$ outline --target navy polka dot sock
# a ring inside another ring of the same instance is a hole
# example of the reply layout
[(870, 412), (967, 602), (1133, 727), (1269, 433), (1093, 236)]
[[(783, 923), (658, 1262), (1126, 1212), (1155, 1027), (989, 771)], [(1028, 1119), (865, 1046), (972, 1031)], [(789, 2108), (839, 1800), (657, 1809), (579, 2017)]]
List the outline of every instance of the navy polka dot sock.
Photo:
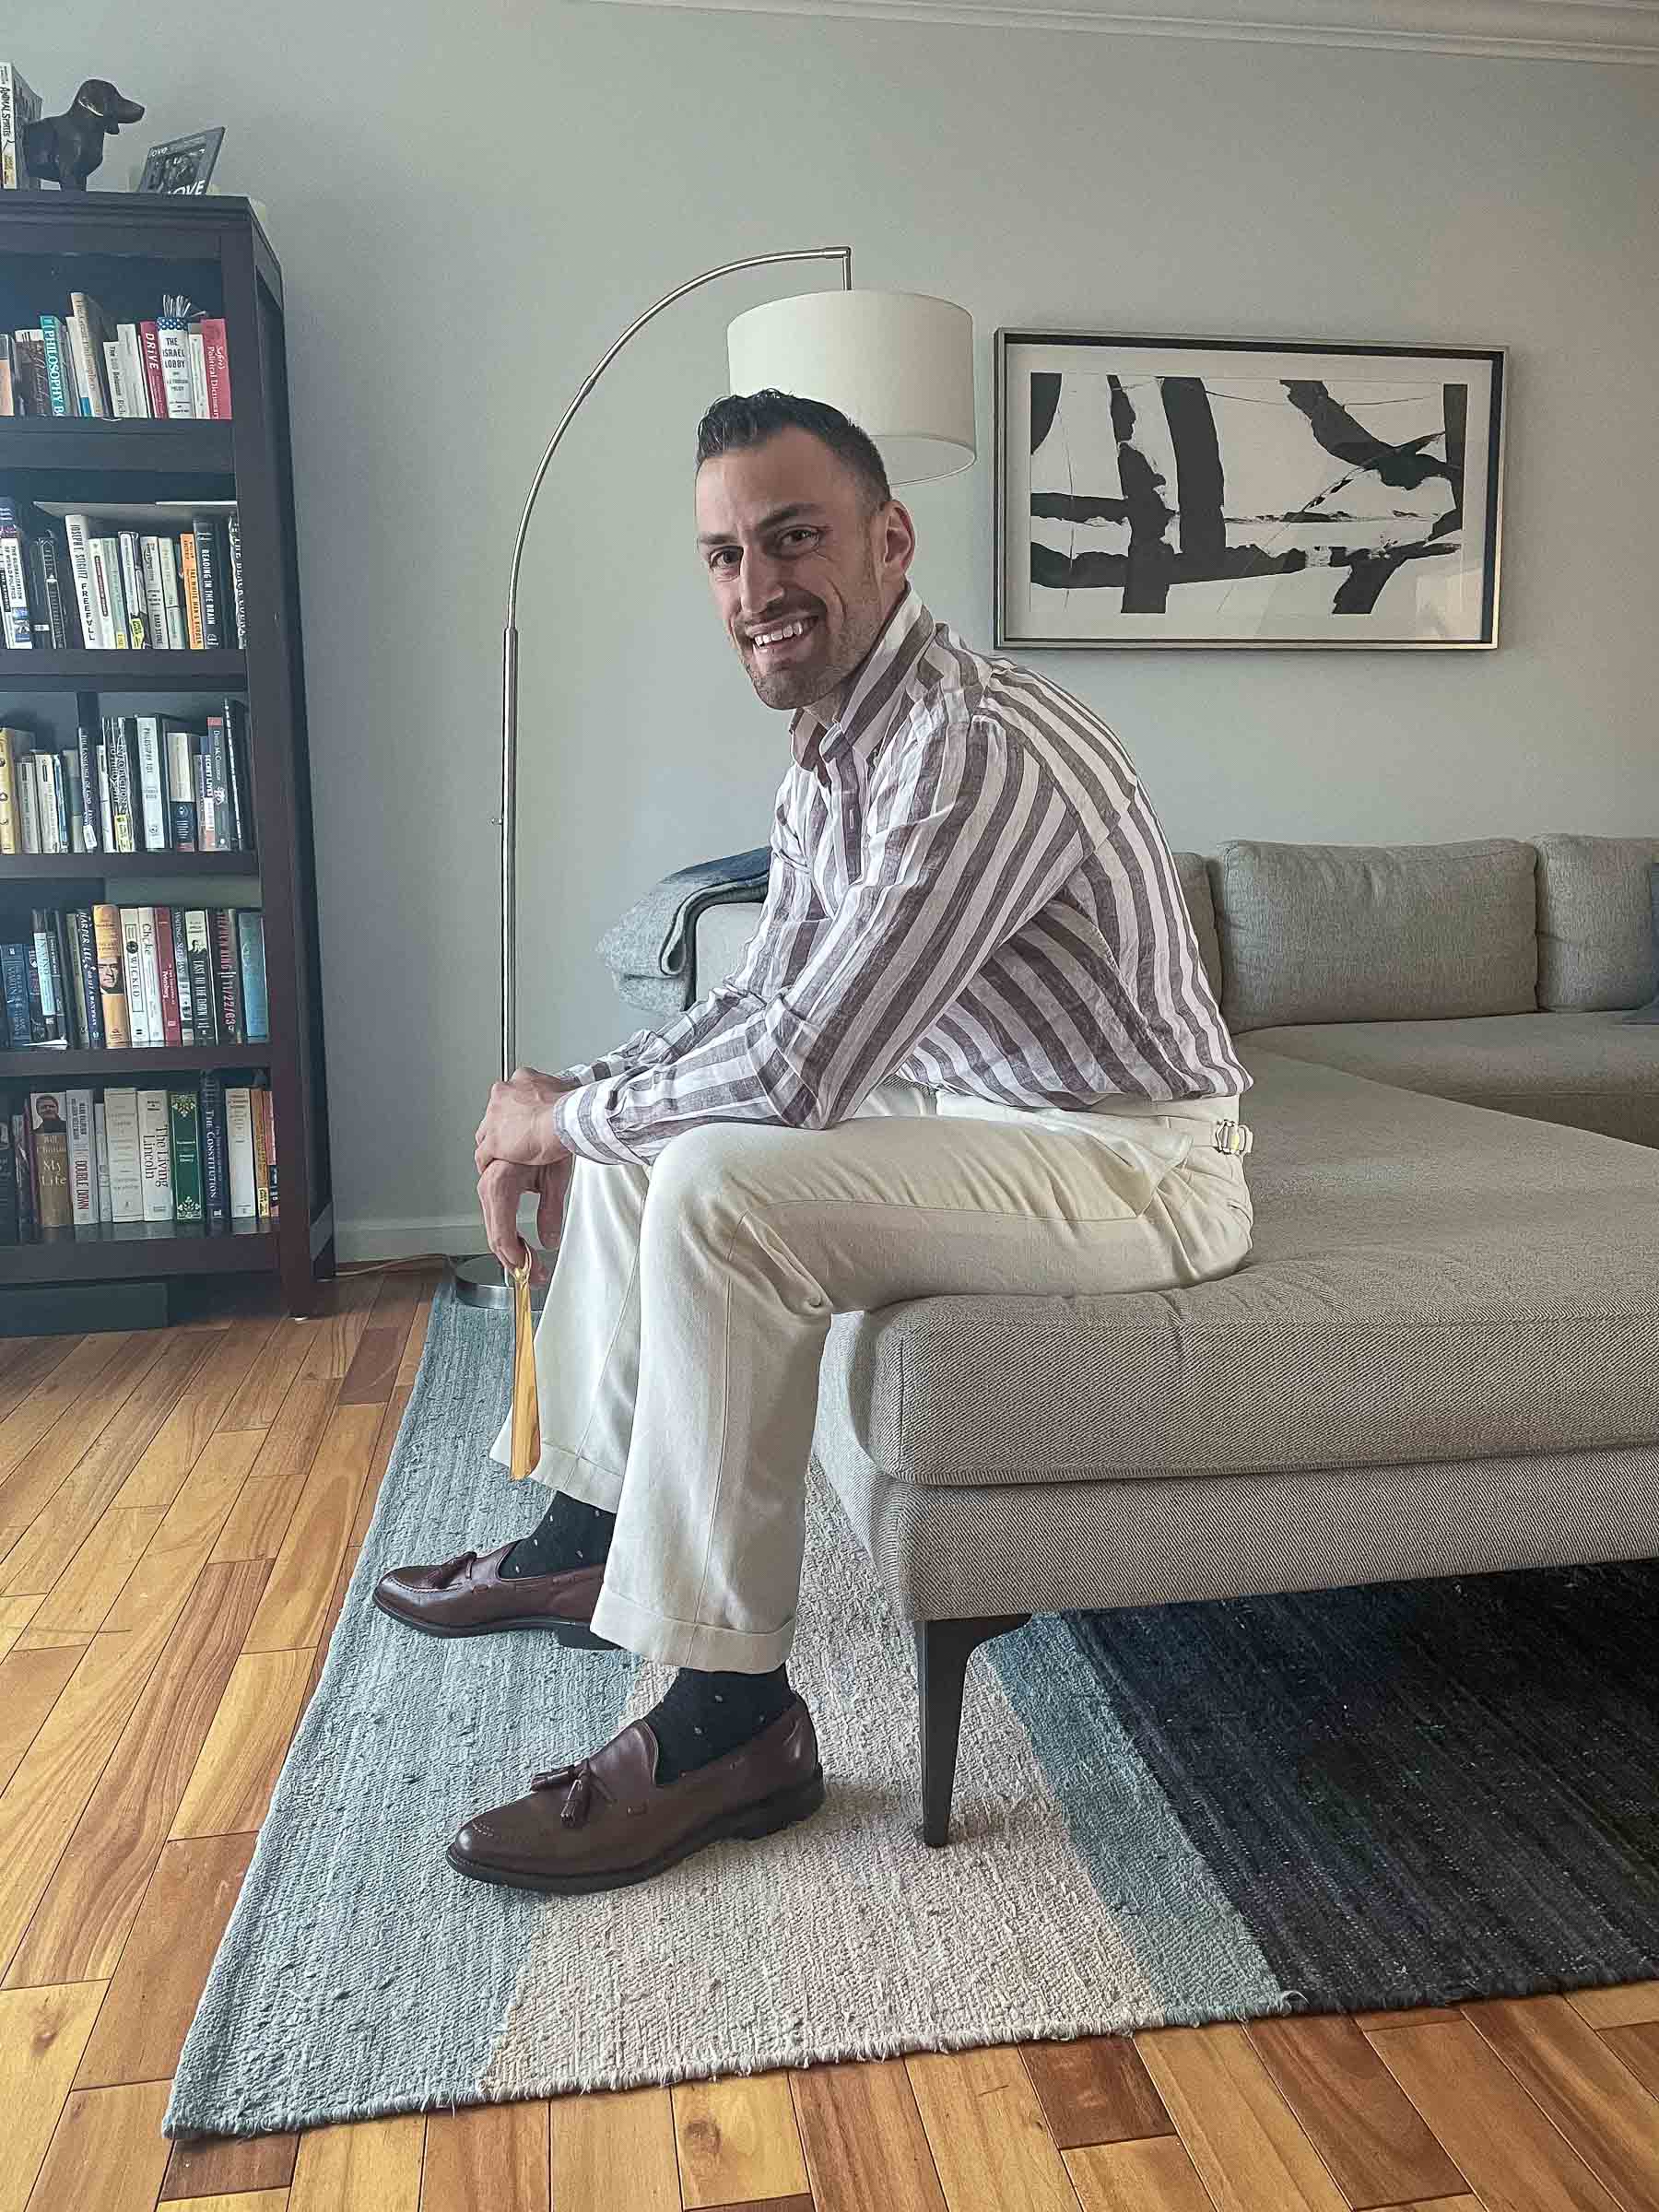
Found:
[(616, 1515), (557, 1492), (549, 1510), (534, 1531), (512, 1545), (502, 1562), (500, 1572), (506, 1578), (555, 1574), (606, 1561), (616, 1524)]
[(664, 1699), (645, 1716), (660, 1746), (656, 1781), (665, 1784), (743, 1746), (784, 1713), (794, 1696), (782, 1666), (763, 1675), (680, 1669)]

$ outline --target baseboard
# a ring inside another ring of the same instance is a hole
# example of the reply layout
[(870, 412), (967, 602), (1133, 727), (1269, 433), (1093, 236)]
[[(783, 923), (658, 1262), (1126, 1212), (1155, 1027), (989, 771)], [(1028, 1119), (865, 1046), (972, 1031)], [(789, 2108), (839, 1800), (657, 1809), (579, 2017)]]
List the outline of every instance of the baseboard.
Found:
[(434, 1251), (459, 1255), (480, 1253), (486, 1249), (482, 1220), (476, 1209), (464, 1216), (424, 1219), (343, 1219), (335, 1225), (336, 1255), (343, 1262), (402, 1259)]

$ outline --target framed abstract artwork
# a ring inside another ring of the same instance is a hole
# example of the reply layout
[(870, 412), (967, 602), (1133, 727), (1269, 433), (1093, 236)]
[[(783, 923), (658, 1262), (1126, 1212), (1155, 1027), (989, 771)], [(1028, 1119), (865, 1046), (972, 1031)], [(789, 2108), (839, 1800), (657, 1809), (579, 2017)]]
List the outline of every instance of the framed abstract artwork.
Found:
[(995, 645), (1056, 647), (1493, 648), (1497, 641), (1506, 354), (1502, 348), (1317, 345), (1313, 342), (1135, 337), (998, 330), (995, 341)]

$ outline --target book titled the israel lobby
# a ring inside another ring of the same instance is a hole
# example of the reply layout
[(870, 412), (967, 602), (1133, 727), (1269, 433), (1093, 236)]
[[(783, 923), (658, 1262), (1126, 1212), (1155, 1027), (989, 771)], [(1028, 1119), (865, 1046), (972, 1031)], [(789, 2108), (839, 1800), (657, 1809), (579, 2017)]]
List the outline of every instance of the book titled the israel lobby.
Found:
[(1491, 648), (1497, 644), (1506, 357), (1503, 347), (1321, 344), (1302, 339), (1170, 338), (1002, 330), (996, 334), (995, 643), (1000, 647)]

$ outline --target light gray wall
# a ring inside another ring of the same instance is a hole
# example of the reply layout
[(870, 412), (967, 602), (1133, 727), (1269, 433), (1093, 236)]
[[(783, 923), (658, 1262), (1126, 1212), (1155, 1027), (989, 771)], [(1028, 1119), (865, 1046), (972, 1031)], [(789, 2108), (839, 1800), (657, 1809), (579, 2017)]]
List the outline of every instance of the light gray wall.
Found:
[[(337, 1204), (347, 1254), (473, 1241), (471, 1137), (497, 1058), (495, 777), (500, 619), (511, 530), (549, 426), (613, 335), (650, 301), (703, 266), (782, 245), (851, 242), (857, 282), (944, 293), (976, 317), (982, 457), (973, 472), (908, 496), (921, 535), (913, 578), (933, 609), (981, 643), (991, 630), (991, 334), (1004, 325), (1508, 346), (1512, 349), (1501, 649), (1496, 653), (1076, 653), (1030, 656), (1102, 711), (1130, 747), (1172, 843), (1212, 851), (1227, 837), (1382, 841), (1659, 828), (1653, 684), (1659, 492), (1651, 389), (1659, 335), (1651, 213), (1659, 201), (1659, 70), (559, 3), (457, 9), (436, 1), (294, 0), (256, 11), (172, 0), (159, 12), (84, 0), (7, 35), (10, 53), (54, 111), (94, 69), (149, 105), (146, 122), (110, 147), (109, 182), (155, 137), (226, 124), (218, 182), (265, 200), (287, 284)], [(591, 948), (615, 913), (672, 865), (762, 841), (786, 753), (786, 719), (759, 709), (712, 613), (691, 545), (689, 443), (700, 409), (723, 390), (727, 319), (791, 285), (758, 274), (683, 301), (618, 360), (566, 442), (538, 512), (524, 585), (522, 1056), (557, 1069), (638, 1027)]]

